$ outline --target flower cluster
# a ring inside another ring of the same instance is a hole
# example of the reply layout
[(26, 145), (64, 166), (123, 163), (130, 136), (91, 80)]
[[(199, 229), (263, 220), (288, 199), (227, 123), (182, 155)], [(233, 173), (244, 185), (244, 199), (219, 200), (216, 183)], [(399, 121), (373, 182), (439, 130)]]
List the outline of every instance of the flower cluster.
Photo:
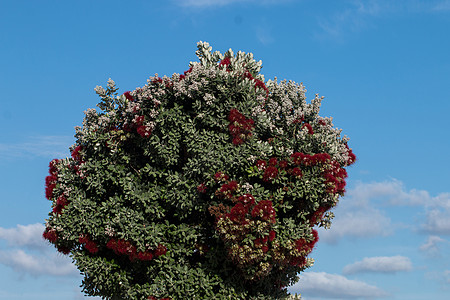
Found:
[(58, 177), (57, 179), (58, 172), (57, 165), (59, 161), (58, 159), (53, 159), (49, 164), (49, 174), (50, 175), (45, 178), (45, 194), (47, 199), (51, 200), (53, 197), (53, 191), (55, 188), (57, 183)]
[(145, 251), (138, 251), (137, 247), (131, 242), (127, 240), (123, 239), (111, 238), (106, 245), (107, 248), (113, 250), (116, 255), (123, 256), (128, 256), (130, 261), (138, 260), (143, 261), (149, 261), (155, 258), (166, 254), (167, 250), (165, 246), (160, 244), (153, 250), (146, 249)]
[(97, 253), (99, 250), (97, 243), (92, 240), (91, 239), (88, 234), (84, 234), (79, 237), (79, 243), (84, 246), (85, 249), (89, 252), (93, 254)]
[(252, 136), (252, 132), (254, 125), (254, 121), (251, 119), (246, 117), (234, 108), (230, 110), (228, 117), (228, 121), (230, 122), (228, 126), (229, 131), (232, 137), (232, 141), (234, 145), (238, 145), (244, 143), (244, 141), (248, 139)]

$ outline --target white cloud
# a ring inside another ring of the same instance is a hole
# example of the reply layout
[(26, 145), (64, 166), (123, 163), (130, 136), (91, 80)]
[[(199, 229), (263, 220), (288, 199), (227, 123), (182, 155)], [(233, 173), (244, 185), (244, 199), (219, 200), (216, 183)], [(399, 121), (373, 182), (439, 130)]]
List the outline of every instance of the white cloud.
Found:
[(300, 275), (300, 281), (289, 289), (292, 293), (296, 292), (309, 299), (321, 299), (325, 298), (342, 299), (353, 299), (364, 298), (368, 299), (384, 297), (388, 294), (377, 287), (361, 281), (351, 280), (341, 275), (325, 273), (326, 272), (305, 272)]
[(350, 274), (371, 272), (382, 273), (394, 273), (404, 271), (412, 271), (412, 263), (408, 257), (400, 256), (392, 256), (390, 257), (375, 257), (365, 258), (361, 261), (356, 262), (352, 264), (345, 266), (343, 270), (343, 274)]
[(56, 253), (42, 255), (31, 255), (26, 253), (21, 249), (16, 250), (4, 251), (0, 250), (0, 263), (10, 267), (20, 273), (26, 273), (34, 276), (47, 275), (61, 276), (64, 275), (76, 275), (77, 271), (74, 265), (72, 264), (70, 259), (61, 255), (57, 255)]
[(319, 235), (322, 241), (329, 243), (335, 243), (340, 239), (345, 237), (352, 238), (369, 238), (379, 236), (384, 236), (392, 234), (391, 220), (385, 216), (382, 212), (376, 209), (367, 207), (358, 210), (354, 210), (350, 208), (345, 208), (341, 210), (336, 209), (336, 218), (334, 219), (330, 230), (320, 230)]
[(419, 249), (419, 250), (424, 252), (428, 255), (433, 257), (434, 256), (438, 256), (440, 253), (439, 245), (438, 244), (443, 242), (446, 241), (438, 236), (432, 235), (433, 236), (429, 236), (427, 242), (420, 246)]
[(46, 157), (48, 158), (65, 157), (69, 154), (68, 148), (73, 144), (74, 140), (72, 137), (62, 136), (36, 136), (27, 138), (27, 140), (19, 143), (0, 143), (0, 156), (3, 159), (14, 159), (26, 157)]
[(77, 271), (70, 258), (57, 253), (56, 249), (51, 246), (41, 237), (44, 230), (44, 225), (38, 223), (27, 225), (18, 225), (14, 228), (4, 228), (0, 227), (0, 240), (6, 240), (8, 249), (0, 249), (0, 264), (7, 266), (19, 273), (24, 274), (29, 274), (33, 276), (48, 275), (58, 276), (67, 275), (76, 275)]
[(24, 246), (33, 248), (38, 249), (47, 248), (43, 240), (42, 235), (45, 228), (43, 224), (37, 223), (36, 224), (24, 225), (18, 224), (16, 228), (4, 228), (0, 227), (0, 239), (6, 240), (8, 243), (8, 245), (15, 246)]

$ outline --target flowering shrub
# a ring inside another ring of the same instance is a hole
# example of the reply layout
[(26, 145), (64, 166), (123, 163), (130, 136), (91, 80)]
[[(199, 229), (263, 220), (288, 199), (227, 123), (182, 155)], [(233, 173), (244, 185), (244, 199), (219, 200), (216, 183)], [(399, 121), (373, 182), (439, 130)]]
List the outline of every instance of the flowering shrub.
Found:
[(71, 158), (51, 160), (46, 181), (46, 197), (53, 203), (43, 236), (63, 254), (70, 254), (84, 278), (81, 286), (86, 294), (111, 299), (276, 299), (287, 297), (286, 287), (296, 282), (298, 273), (313, 265), (309, 256), (319, 238), (315, 226), (330, 227), (331, 211), (345, 191), (346, 167), (355, 162), (355, 156), (347, 144), (348, 139), (332, 125), (332, 120), (318, 115), (322, 98), (316, 97), (307, 104), (304, 86), (288, 81), (266, 80), (260, 73), (261, 63), (254, 60), (252, 54), (212, 52), (208, 44), (199, 42), (197, 53), (200, 61), (192, 63), (186, 72), (168, 77), (151, 77), (145, 86), (119, 95), (114, 81), (108, 81), (107, 89), (95, 87), (100, 99), (99, 110), (89, 109), (81, 127), (76, 128), (76, 143), (71, 149)]

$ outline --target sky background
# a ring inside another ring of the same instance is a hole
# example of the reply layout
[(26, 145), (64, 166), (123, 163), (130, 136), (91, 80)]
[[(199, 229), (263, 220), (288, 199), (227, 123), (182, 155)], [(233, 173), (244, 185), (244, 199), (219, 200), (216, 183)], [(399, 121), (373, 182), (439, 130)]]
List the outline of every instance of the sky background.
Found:
[(301, 82), (306, 86), (308, 99), (313, 99), (316, 92), (325, 97), (320, 116), (333, 116), (335, 125), (351, 138), (349, 144), (359, 159), (349, 170), (347, 194), (334, 211), (336, 215), (331, 231), (320, 231), (320, 241), (311, 256), (317, 261), (289, 291), (302, 293), (304, 300), (359, 299), (414, 300), (447, 300), (450, 294), (450, 131), (450, 0), (351, 0), (272, 0), (208, 0), (126, 1), (108, 0), (50, 1), (0, 0), (0, 181), (0, 299), (89, 299), (81, 294), (81, 277), (69, 258), (62, 256), (40, 238), (51, 204), (44, 196), (44, 181), (50, 160), (69, 156), (68, 147), (74, 143), (74, 127), (80, 125), (86, 109), (95, 107), (99, 100), (93, 90), (96, 85), (106, 86), (107, 79), (112, 77), (122, 92), (144, 85), (148, 77), (157, 73), (162, 76), (185, 72), (190, 61), (196, 61), (195, 51), (197, 41), (208, 41), (214, 49), (224, 52), (230, 48), (254, 53), (255, 58), (263, 62), (262, 74), (268, 79), (276, 77)]

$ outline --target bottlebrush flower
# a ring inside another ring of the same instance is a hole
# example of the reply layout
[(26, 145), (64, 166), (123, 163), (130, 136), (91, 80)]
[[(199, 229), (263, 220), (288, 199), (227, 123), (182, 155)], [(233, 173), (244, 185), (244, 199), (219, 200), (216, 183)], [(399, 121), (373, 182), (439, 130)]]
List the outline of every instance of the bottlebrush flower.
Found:
[(245, 222), (246, 215), (248, 212), (248, 208), (242, 203), (240, 202), (233, 206), (231, 210), (227, 215), (228, 218), (235, 223), (242, 224)]
[(254, 218), (260, 217), (262, 219), (266, 221), (270, 221), (271, 223), (275, 223), (275, 211), (270, 200), (262, 200), (255, 205), (251, 212), (251, 216)]
[(71, 154), (72, 158), (76, 161), (81, 161), (81, 155), (80, 151), (82, 150), (82, 146), (81, 145), (77, 145), (79, 146), (75, 147)]
[(139, 251), (137, 254), (137, 258), (142, 261), (149, 261), (153, 259), (153, 254), (149, 251), (144, 251), (146, 252)]
[(302, 173), (301, 169), (297, 167), (294, 167), (291, 172), (292, 176), (299, 178), (302, 177), (303, 174)]
[(197, 186), (197, 191), (200, 193), (206, 193), (207, 189), (206, 185), (203, 183)]
[(143, 125), (142, 125), (137, 128), (137, 133), (141, 136), (146, 138), (150, 136), (152, 132), (152, 129), (150, 127)]
[(272, 157), (274, 158), (270, 158), (268, 162), (270, 166), (276, 166), (278, 163), (278, 161), (276, 157)]
[(127, 91), (124, 93), (123, 94), (127, 100), (132, 101), (134, 101), (134, 98), (131, 96), (130, 91)]
[(267, 162), (263, 160), (257, 160), (256, 165), (258, 169), (259, 170), (261, 171), (265, 169), (267, 164)]
[(270, 166), (266, 168), (263, 175), (263, 181), (268, 182), (270, 182), (275, 179), (278, 175), (278, 170), (277, 168), (273, 166)]
[(47, 228), (46, 229), (43, 234), (42, 237), (52, 243), (55, 243), (57, 241), (58, 237), (56, 230)]
[(246, 207), (249, 207), (255, 204), (255, 200), (253, 196), (250, 194), (245, 194), (241, 196), (236, 200), (241, 203)]
[(223, 181), (227, 181), (229, 178), (229, 176), (219, 171), (220, 172), (218, 172), (214, 175), (214, 179), (216, 182)]
[(272, 230), (269, 232), (269, 235), (268, 239), (271, 243), (275, 238), (276, 236), (276, 232)]
[(166, 254), (167, 253), (167, 249), (164, 245), (160, 244), (159, 244), (155, 250), (154, 253), (155, 257), (158, 257)]
[(314, 134), (313, 128), (312, 127), (309, 123), (305, 123), (302, 127), (302, 129), (306, 127), (308, 131), (308, 133), (312, 135), (313, 134)]

